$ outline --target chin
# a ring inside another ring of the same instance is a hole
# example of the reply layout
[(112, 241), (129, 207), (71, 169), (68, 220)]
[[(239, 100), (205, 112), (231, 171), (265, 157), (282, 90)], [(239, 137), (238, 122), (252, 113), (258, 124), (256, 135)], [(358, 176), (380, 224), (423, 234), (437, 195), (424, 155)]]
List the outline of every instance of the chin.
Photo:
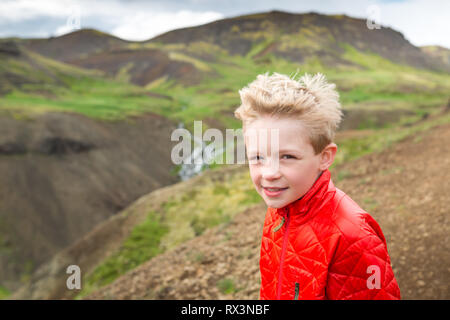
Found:
[(284, 207), (286, 204), (284, 202), (269, 200), (265, 200), (266, 205), (269, 207), (277, 209), (280, 208)]

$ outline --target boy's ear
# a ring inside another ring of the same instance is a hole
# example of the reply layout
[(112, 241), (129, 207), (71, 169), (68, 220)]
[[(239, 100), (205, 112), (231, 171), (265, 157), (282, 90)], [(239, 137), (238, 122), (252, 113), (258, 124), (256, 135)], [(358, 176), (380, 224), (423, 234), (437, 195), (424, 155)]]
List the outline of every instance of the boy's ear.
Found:
[(334, 160), (337, 150), (337, 146), (335, 143), (331, 143), (325, 147), (322, 151), (320, 157), (320, 170), (323, 171), (329, 168), (332, 164)]

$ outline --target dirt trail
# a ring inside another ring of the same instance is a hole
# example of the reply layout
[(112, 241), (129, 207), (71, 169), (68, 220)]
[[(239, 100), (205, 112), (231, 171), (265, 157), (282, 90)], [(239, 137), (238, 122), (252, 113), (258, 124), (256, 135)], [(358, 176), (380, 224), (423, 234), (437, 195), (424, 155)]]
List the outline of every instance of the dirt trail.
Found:
[[(348, 194), (375, 218), (381, 226), (386, 237), (394, 271), (400, 287), (403, 299), (450, 299), (448, 283), (450, 279), (449, 230), (448, 216), (450, 212), (447, 203), (450, 198), (450, 145), (450, 125), (446, 124), (407, 138), (379, 154), (371, 154), (341, 166), (332, 171), (332, 178), (336, 186)], [(126, 274), (108, 286), (90, 295), (87, 299), (259, 299), (259, 250), (262, 227), (266, 208), (263, 203), (237, 215), (229, 224), (210, 229), (204, 234), (162, 255), (158, 256)], [(339, 172), (344, 173), (345, 178), (337, 179)]]

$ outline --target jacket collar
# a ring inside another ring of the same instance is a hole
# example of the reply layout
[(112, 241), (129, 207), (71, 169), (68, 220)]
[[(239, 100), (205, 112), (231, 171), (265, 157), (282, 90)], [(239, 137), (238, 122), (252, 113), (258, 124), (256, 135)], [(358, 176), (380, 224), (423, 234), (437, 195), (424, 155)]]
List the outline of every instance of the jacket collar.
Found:
[(303, 215), (320, 202), (326, 192), (329, 191), (333, 192), (335, 189), (333, 182), (331, 180), (331, 172), (327, 169), (322, 172), (308, 192), (298, 199), (281, 208), (273, 209), (278, 214), (285, 217), (288, 212), (290, 216), (291, 215), (295, 214), (298, 215)]

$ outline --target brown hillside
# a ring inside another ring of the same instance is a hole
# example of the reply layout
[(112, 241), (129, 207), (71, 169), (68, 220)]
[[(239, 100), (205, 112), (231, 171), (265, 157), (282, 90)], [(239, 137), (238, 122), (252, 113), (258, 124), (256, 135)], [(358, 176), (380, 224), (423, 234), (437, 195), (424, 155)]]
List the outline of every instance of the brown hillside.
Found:
[(82, 58), (72, 59), (67, 60), (67, 63), (89, 69), (96, 69), (101, 70), (112, 77), (116, 77), (123, 69), (124, 73), (124, 77), (127, 77), (129, 82), (137, 85), (144, 86), (158, 78), (165, 77), (169, 80), (175, 80), (180, 83), (187, 85), (192, 85), (200, 82), (202, 78), (202, 74), (200, 70), (196, 69), (194, 65), (190, 63), (170, 59), (166, 52), (156, 49), (141, 49), (137, 50), (127, 49), (116, 49), (118, 50), (105, 51)]
[(99, 31), (94, 29), (82, 29), (61, 36), (42, 39), (29, 39), (23, 40), (24, 45), (29, 49), (47, 57), (64, 62), (71, 60), (81, 58), (105, 50), (122, 47), (128, 44), (130, 42)]
[(138, 118), (130, 118), (126, 121), (111, 122), (95, 120), (77, 114), (52, 112), (18, 120), (7, 114), (0, 115), (0, 282), (11, 291), (16, 288), (21, 278), (25, 279), (45, 261), (62, 249), (78, 240), (97, 225), (121, 210), (141, 196), (161, 187), (176, 182), (179, 178), (169, 173), (172, 167), (170, 133), (177, 125), (157, 115), (147, 114)]
[[(450, 147), (444, 142), (450, 140), (450, 124), (437, 126), (421, 133), (407, 138), (378, 154), (368, 155), (332, 170), (332, 178), (336, 186), (348, 194), (374, 217), (380, 224), (386, 237), (394, 271), (400, 287), (403, 299), (450, 299), (448, 283), (450, 272), (448, 267), (450, 263), (448, 234), (450, 230), (448, 218), (450, 213), (447, 205), (450, 176)], [(90, 295), (87, 299), (257, 299), (259, 292), (259, 253), (261, 230), (266, 208), (263, 203), (237, 215), (230, 223), (209, 230), (202, 235), (172, 250), (150, 260), (141, 266), (129, 272), (111, 284)], [(228, 294), (223, 292), (227, 286), (231, 288)], [(339, 174), (346, 177), (338, 179)]]

